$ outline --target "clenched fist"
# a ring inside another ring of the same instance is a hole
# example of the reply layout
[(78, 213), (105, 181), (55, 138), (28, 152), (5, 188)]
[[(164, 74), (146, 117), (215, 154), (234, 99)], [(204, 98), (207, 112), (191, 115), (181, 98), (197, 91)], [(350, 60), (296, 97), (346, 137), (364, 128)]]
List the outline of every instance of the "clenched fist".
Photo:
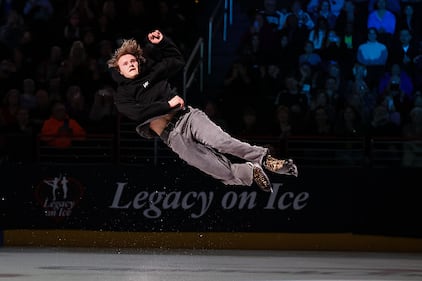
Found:
[(163, 34), (158, 30), (153, 30), (155, 31), (150, 32), (147, 37), (148, 37), (148, 39), (152, 44), (156, 44), (160, 43), (163, 38)]

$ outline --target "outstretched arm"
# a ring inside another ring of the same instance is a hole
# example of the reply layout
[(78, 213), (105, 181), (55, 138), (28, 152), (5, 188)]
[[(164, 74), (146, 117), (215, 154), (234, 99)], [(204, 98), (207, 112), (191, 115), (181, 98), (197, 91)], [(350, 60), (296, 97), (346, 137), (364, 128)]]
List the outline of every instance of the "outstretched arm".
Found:
[(158, 50), (160, 58), (158, 58), (156, 63), (153, 67), (154, 76), (158, 79), (172, 76), (181, 70), (185, 63), (184, 59), (181, 53), (177, 47), (171, 39), (165, 36), (159, 30), (155, 30), (147, 34), (147, 40)]

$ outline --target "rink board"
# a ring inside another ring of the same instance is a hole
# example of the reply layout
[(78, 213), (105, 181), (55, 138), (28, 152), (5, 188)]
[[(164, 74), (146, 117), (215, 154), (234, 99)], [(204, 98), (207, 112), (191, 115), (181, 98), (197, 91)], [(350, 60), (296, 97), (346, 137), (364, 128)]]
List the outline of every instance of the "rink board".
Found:
[(365, 235), (359, 235), (348, 233), (337, 234), (323, 233), (314, 233), (310, 234), (296, 233), (206, 233), (181, 232), (177, 233), (171, 232), (156, 233), (136, 232), (121, 232), (65, 230), (9, 230), (4, 233), (5, 246), (21, 246), (44, 247), (56, 246), (61, 247), (87, 247), (110, 248), (140, 248), (145, 249), (149, 248), (170, 249), (233, 249), (256, 250), (312, 250), (335, 251), (363, 251), (422, 252), (422, 239), (416, 238), (411, 238)]

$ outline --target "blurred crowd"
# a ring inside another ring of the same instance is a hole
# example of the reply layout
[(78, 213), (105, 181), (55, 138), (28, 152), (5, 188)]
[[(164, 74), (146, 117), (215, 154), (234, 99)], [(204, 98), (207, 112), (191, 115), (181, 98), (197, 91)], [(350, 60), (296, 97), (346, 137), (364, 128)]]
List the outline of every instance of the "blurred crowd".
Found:
[(237, 56), (225, 78), (224, 89), (208, 101), (207, 105), (214, 119), (237, 135), (246, 136), (271, 136), (285, 138), (292, 136), (384, 137), (422, 137), (422, 0), (330, 0), (290, 1), (260, 0), (260, 6), (249, 5), (244, 7), (249, 20), (249, 30), (245, 31), (237, 51)]
[(159, 0), (155, 1), (143, 0), (118, 1), (114, 0), (69, 0), (63, 1), (41, 0), (0, 0), (0, 159), (7, 160), (15, 155), (19, 159), (32, 159), (37, 138), (54, 147), (65, 148), (71, 146), (71, 139), (85, 137), (89, 134), (115, 133), (117, 116), (113, 101), (114, 85), (107, 66), (107, 61), (123, 39), (134, 38), (142, 43), (146, 34), (154, 29), (159, 29), (174, 40), (186, 57), (199, 36), (197, 28), (197, 3), (190, 1)]
[[(422, 137), (422, 0), (262, 0), (258, 1), (239, 1), (249, 22), (237, 49), (236, 58), (225, 77), (222, 89), (208, 96), (201, 106), (211, 118), (229, 132), (245, 137), (266, 136), (284, 138), (297, 135), (359, 137), (376, 136), (399, 137)], [(71, 145), (69, 138), (83, 138), (88, 134), (115, 133), (118, 118), (113, 102), (114, 85), (109, 74), (106, 62), (123, 38), (141, 39), (148, 31), (157, 28), (173, 39), (187, 58), (200, 33), (198, 26), (198, 1), (153, 0), (69, 0), (63, 1), (41, 0), (0, 0), (0, 159), (9, 158), (11, 149), (32, 158), (37, 137), (54, 147), (64, 148)]]

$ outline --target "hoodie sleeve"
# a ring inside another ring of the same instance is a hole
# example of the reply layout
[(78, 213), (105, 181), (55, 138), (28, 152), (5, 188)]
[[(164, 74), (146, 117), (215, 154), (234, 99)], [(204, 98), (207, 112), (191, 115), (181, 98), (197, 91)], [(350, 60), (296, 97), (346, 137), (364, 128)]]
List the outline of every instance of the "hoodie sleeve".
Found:
[(159, 80), (164, 79), (170, 78), (183, 68), (185, 64), (184, 58), (179, 50), (172, 40), (165, 36), (164, 36), (161, 42), (157, 45), (149, 44), (149, 48), (152, 56), (155, 62), (152, 66), (150, 77), (151, 82), (155, 82)]

